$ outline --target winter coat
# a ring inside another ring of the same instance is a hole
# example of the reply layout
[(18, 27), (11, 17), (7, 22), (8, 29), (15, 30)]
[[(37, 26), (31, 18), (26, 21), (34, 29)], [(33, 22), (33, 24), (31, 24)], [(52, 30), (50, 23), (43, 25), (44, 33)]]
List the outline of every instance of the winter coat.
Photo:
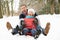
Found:
[(34, 20), (34, 16), (26, 16), (26, 18), (24, 18), (25, 26), (26, 28), (31, 29), (36, 29), (36, 27), (33, 22)]
[[(23, 12), (19, 15), (19, 19), (24, 18), (26, 17), (26, 13), (25, 15)], [(34, 16), (35, 17), (38, 15), (35, 13)]]

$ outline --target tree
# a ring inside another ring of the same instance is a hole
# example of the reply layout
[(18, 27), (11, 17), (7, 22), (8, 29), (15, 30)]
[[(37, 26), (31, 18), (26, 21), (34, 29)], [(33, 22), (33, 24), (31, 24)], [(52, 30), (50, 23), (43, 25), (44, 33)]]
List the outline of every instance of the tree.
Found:
[(60, 0), (58, 0), (59, 6), (59, 14), (60, 12)]
[(13, 0), (11, 0), (11, 7), (12, 11), (11, 12), (13, 17)]
[(1, 10), (2, 2), (1, 1), (3, 0), (0, 0), (0, 18), (3, 18), (2, 13), (2, 8)]
[(8, 17), (10, 15), (9, 4), (8, 5), (8, 0), (6, 0), (6, 12)]
[(48, 2), (50, 5), (50, 10), (51, 14), (55, 13), (54, 10), (55, 10), (54, 7), (54, 0), (48, 0)]

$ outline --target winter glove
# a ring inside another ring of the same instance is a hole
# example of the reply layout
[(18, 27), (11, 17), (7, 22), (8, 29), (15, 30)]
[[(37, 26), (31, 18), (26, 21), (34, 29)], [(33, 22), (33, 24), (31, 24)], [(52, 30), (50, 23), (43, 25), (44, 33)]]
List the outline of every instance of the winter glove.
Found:
[(20, 24), (23, 26), (25, 26), (24, 20), (21, 20)]

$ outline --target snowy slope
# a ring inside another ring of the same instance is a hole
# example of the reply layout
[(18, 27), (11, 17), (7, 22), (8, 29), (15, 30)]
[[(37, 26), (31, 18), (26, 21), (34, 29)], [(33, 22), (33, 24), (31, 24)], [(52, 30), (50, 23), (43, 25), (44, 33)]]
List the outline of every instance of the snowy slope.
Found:
[[(45, 37), (42, 33), (37, 40), (60, 40), (60, 15), (41, 15), (37, 16), (38, 19), (40, 24), (44, 29), (45, 27), (47, 22), (50, 22), (51, 23), (51, 27), (48, 35), (46, 36)], [(4, 18), (0, 19), (0, 40), (36, 40), (32, 37), (28, 36), (19, 36), (18, 34), (13, 36), (7, 29), (6, 27), (6, 23), (8, 20), (11, 24), (13, 28), (19, 23), (19, 19), (18, 16), (12, 16), (14, 17), (9, 16), (11, 17), (5, 17), (4, 15)]]

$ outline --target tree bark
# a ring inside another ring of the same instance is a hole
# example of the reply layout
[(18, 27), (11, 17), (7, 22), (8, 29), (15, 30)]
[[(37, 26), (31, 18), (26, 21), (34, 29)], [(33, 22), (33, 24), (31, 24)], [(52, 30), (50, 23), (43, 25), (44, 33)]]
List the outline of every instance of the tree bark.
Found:
[(11, 12), (13, 17), (13, 0), (11, 2), (11, 7), (12, 11)]
[(7, 16), (10, 16), (10, 13), (8, 1), (6, 1), (7, 6), (6, 4), (7, 8)]
[(2, 13), (1, 5), (2, 6), (1, 0), (0, 1), (0, 18), (3, 18)]

